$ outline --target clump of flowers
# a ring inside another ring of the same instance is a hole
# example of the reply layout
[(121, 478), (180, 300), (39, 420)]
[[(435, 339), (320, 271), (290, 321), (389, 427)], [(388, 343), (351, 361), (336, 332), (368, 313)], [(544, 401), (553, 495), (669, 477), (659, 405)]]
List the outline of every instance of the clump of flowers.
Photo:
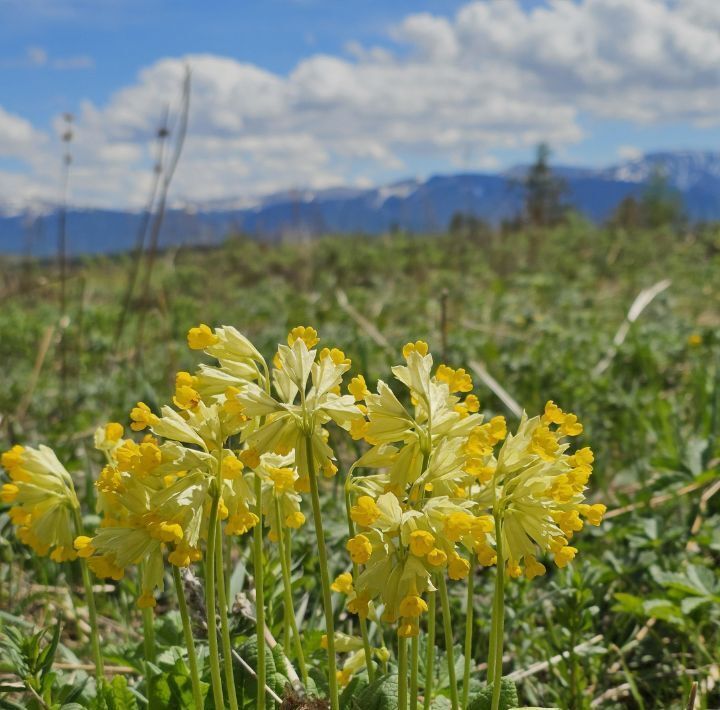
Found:
[[(188, 652), (195, 705), (202, 707), (200, 675), (179, 570), (203, 560), (208, 626), (212, 629), (219, 611), (223, 661), (221, 668), (217, 633), (208, 634), (211, 686), (215, 706), (237, 708), (221, 539), (252, 533), (257, 620), (258, 688), (265, 687), (264, 530), (277, 552), (282, 572), (285, 632), (292, 631), (295, 656), (306, 686), (309, 679), (294, 613), (290, 572), (292, 533), (305, 525), (304, 496), (311, 502), (325, 617), (330, 705), (339, 708), (338, 690), (364, 669), (372, 681), (376, 662), (387, 663), (388, 650), (371, 646), (367, 621), (396, 626), (399, 708), (406, 708), (408, 695), (417, 699), (420, 627), (427, 626), (425, 695), (432, 699), (436, 595), (441, 605), (452, 707), (460, 708), (447, 582), (465, 582), (467, 595), (462, 706), (467, 706), (470, 681), (474, 577), (479, 568), (496, 567), (488, 672), (493, 710), (500, 706), (505, 581), (522, 577), (531, 580), (545, 573), (548, 558), (562, 569), (575, 558), (574, 536), (585, 524), (600, 525), (606, 506), (584, 500), (594, 461), (593, 450), (570, 443), (584, 431), (577, 417), (549, 401), (540, 416), (522, 418), (512, 434), (501, 415), (484, 420), (470, 375), (462, 368), (436, 365), (425, 341), (410, 342), (402, 350), (404, 362), (391, 368), (395, 383), (378, 381), (372, 392), (362, 373), (345, 382), (352, 361), (337, 347), (319, 347), (318, 331), (306, 325), (293, 328), (268, 363), (247, 337), (228, 325), (213, 329), (202, 323), (187, 332), (188, 347), (212, 359), (191, 371), (177, 372), (171, 404), (154, 408), (140, 401), (130, 410), (129, 429), (114, 421), (97, 428), (94, 444), (106, 460), (96, 482), (99, 529), (86, 535), (72, 478), (51, 449), (15, 446), (1, 457), (9, 478), (0, 493), (22, 542), (59, 563), (80, 560), (91, 617), (98, 682), (103, 678), (89, 569), (102, 578), (119, 580), (134, 566), (140, 573), (138, 603), (148, 624), (167, 570), (172, 571)], [(331, 426), (366, 446), (345, 477), (348, 566), (331, 583), (318, 483), (338, 474), (338, 458), (330, 443)], [(331, 592), (345, 595), (347, 610), (358, 619), (360, 637), (335, 632)], [(336, 653), (347, 654), (341, 668), (336, 668)], [(264, 708), (264, 692), (258, 692), (258, 708)]]

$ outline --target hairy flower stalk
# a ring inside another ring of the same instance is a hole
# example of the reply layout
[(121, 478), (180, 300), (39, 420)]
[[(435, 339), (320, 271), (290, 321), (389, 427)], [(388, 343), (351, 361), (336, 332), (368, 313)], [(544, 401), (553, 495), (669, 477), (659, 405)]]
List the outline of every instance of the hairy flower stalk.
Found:
[[(308, 675), (307, 668), (302, 647), (302, 641), (298, 630), (295, 616), (293, 599), (292, 594), (292, 584), (289, 563), (285, 548), (284, 533), (286, 531), (281, 531), (278, 537), (279, 553), (283, 583), (284, 605), (285, 603), (284, 616), (285, 622), (292, 634), (296, 657), (300, 670), (303, 683), (307, 688), (308, 682)], [(278, 498), (275, 498), (275, 503), (276, 515), (279, 521), (281, 518), (280, 503)]]
[(472, 649), (474, 608), (473, 604), (474, 586), (475, 558), (473, 554), (470, 559), (470, 571), (468, 576), (467, 589), (465, 632), (463, 681), (462, 692), (462, 702), (461, 707), (466, 707), (468, 702), (470, 681), (470, 672), (472, 661)]
[(185, 592), (180, 570), (177, 566), (171, 565), (173, 577), (183, 629), (183, 634), (188, 655), (188, 662), (190, 671), (192, 686), (193, 700), (196, 708), (203, 708), (203, 703), (197, 657)]
[(216, 533), (218, 520), (219, 492), (211, 490), (211, 505), (208, 528), (207, 554), (206, 565), (206, 577), (205, 581), (206, 587), (206, 612), (208, 628), (209, 659), (213, 697), (215, 706), (221, 708), (225, 708), (222, 684), (217, 634), (216, 629), (216, 592), (215, 587), (216, 579), (215, 566), (217, 562), (217, 557), (215, 553), (215, 546), (218, 542)]
[[(96, 606), (94, 594), (86, 559), (79, 558), (81, 571), (88, 609), (88, 618), (90, 626), (90, 634), (91, 646), (96, 675), (96, 681), (100, 687), (104, 681), (104, 664), (100, 647), (99, 631), (98, 627)], [(79, 508), (74, 510), (75, 528), (78, 536), (83, 533), (83, 526)]]
[(339, 702), (334, 635), (334, 617), (328, 569), (328, 561), (322, 522), (318, 485), (314, 462), (312, 437), (308, 436), (306, 440), (306, 449), (307, 453), (313, 515), (318, 550), (324, 611), (325, 615), (328, 652), (328, 677), (331, 706), (332, 710), (338, 710)]
[(424, 710), (430, 710), (432, 701), (434, 678), (435, 646), (435, 628), (436, 606), (436, 592), (428, 592), (428, 628), (426, 640), (427, 645), (426, 649), (425, 666), (424, 701), (423, 706)]
[(264, 710), (265, 704), (266, 669), (265, 658), (265, 618), (263, 550), (262, 521), (262, 485), (260, 477), (255, 476), (255, 495), (257, 503), (256, 512), (257, 523), (255, 527), (253, 538), (254, 547), (253, 561), (254, 567), (256, 598), (256, 635), (258, 666), (256, 670), (257, 674), (257, 710)]

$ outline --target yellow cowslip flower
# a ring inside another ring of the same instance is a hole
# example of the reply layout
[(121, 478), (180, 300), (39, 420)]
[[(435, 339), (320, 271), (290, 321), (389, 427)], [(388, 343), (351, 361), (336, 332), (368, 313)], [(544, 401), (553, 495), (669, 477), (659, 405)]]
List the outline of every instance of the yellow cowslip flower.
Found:
[(352, 520), (362, 526), (368, 527), (374, 523), (380, 515), (380, 511), (372, 497), (367, 496), (360, 496), (356, 505), (352, 506), (350, 513)]
[(228, 516), (227, 522), (225, 528), (226, 535), (240, 535), (244, 534), (254, 527), (259, 521), (258, 516), (250, 511), (246, 506), (242, 505), (237, 508), (236, 512)]
[(0, 459), (1, 465), (9, 474), (12, 480), (16, 480), (15, 475), (13, 475), (22, 470), (22, 457), (25, 451), (24, 447), (20, 445), (14, 445), (11, 449), (3, 453)]
[(565, 416), (562, 409), (555, 404), (552, 400), (548, 400), (545, 406), (544, 412), (541, 418), (544, 424), (562, 424)]
[(366, 397), (370, 392), (367, 387), (365, 379), (363, 375), (358, 375), (353, 378), (348, 386), (349, 393), (352, 394), (357, 402), (364, 401)]
[(465, 579), (468, 575), (470, 570), (470, 564), (466, 559), (456, 554), (454, 554), (448, 562), (448, 575), (450, 579), (457, 580)]
[(471, 392), (473, 387), (472, 379), (468, 373), (462, 368), (455, 370), (446, 365), (442, 364), (438, 366), (436, 373), (436, 379), (441, 382), (445, 382), (448, 385), (450, 393), (461, 392)]
[(556, 433), (550, 430), (548, 426), (537, 426), (533, 434), (529, 446), (532, 453), (536, 454), (547, 461), (553, 461), (559, 448), (558, 438)]
[(77, 554), (73, 545), (73, 535), (76, 530), (76, 517), (79, 506), (72, 479), (52, 449), (42, 445), (37, 448), (15, 446), (3, 455), (2, 462), (13, 482), (4, 484), (2, 490), (2, 501), (13, 505), (9, 513), (11, 521), (16, 525), (18, 538), (40, 555), (50, 555), (53, 560), (60, 562), (76, 559)]
[(456, 542), (466, 535), (470, 533), (473, 523), (473, 516), (464, 511), (458, 511), (450, 513), (445, 519), (443, 526), (443, 531), (446, 538), (451, 542)]
[(584, 516), (591, 525), (595, 526), (599, 526), (602, 522), (603, 517), (607, 509), (604, 504), (595, 504), (591, 505), (581, 504), (578, 507), (578, 512)]
[(152, 413), (148, 405), (143, 402), (138, 402), (136, 406), (130, 411), (131, 425), (131, 429), (134, 431), (141, 431), (146, 428), (150, 427), (158, 421), (158, 417)]
[(187, 336), (187, 340), (189, 348), (195, 350), (203, 350), (211, 346), (216, 344), (219, 340), (218, 336), (214, 334), (210, 327), (205, 324), (199, 324), (201, 325), (189, 329)]
[(697, 347), (703, 344), (703, 340), (702, 335), (698, 333), (694, 333), (689, 335), (687, 340), (688, 344), (692, 347)]
[(314, 347), (319, 341), (318, 333), (313, 327), (307, 326), (297, 326), (289, 332), (287, 339), (288, 346), (292, 348), (297, 340), (302, 340), (308, 349)]
[(444, 565), (447, 561), (447, 554), (442, 550), (438, 548), (434, 548), (434, 549), (427, 553), (426, 558), (429, 564), (435, 567)]
[(346, 594), (350, 594), (353, 590), (353, 581), (352, 574), (346, 572), (337, 576), (331, 586), (331, 589), (336, 592)]
[(365, 564), (369, 559), (373, 549), (369, 539), (364, 534), (359, 534), (347, 541), (346, 548), (350, 554), (352, 561), (358, 564)]
[(525, 576), (530, 580), (534, 579), (537, 576), (545, 575), (546, 569), (544, 565), (536, 560), (534, 556), (528, 555), (525, 559)]
[(410, 550), (413, 554), (421, 557), (430, 554), (435, 548), (435, 537), (429, 531), (423, 530), (414, 530), (409, 537), (409, 544)]
[(401, 600), (399, 607), (400, 616), (416, 618), (428, 611), (428, 605), (419, 595), (408, 595)]
[(346, 357), (344, 352), (337, 348), (324, 348), (320, 351), (319, 358), (320, 360), (329, 357), (335, 365), (347, 365), (348, 367), (352, 364), (350, 359)]
[(197, 378), (185, 371), (181, 371), (176, 374), (175, 387), (175, 393), (173, 399), (175, 406), (182, 410), (187, 410), (196, 408), (201, 400), (201, 394), (194, 388), (197, 384)]
[(288, 528), (295, 529), (300, 528), (306, 521), (306, 517), (302, 512), (298, 511), (294, 511), (287, 515), (284, 520), (285, 524)]
[(230, 454), (223, 457), (221, 468), (222, 477), (227, 480), (236, 480), (243, 475), (242, 474), (244, 467), (243, 463), (234, 454)]
[(95, 448), (104, 451), (109, 451), (119, 444), (125, 432), (125, 427), (118, 422), (109, 422), (103, 426), (99, 427), (95, 430)]
[(501, 416), (495, 416), (488, 422), (473, 429), (467, 439), (465, 446), (466, 453), (470, 456), (487, 456), (491, 454), (494, 446), (504, 439), (507, 434), (506, 419)]
[(414, 352), (418, 353), (420, 356), (424, 356), (428, 354), (429, 350), (428, 344), (424, 341), (419, 340), (414, 343), (410, 342), (403, 346), (402, 353), (404, 358), (408, 359), (411, 353)]
[(273, 483), (276, 494), (280, 494), (293, 489), (294, 481), (298, 474), (293, 469), (285, 467), (282, 468), (274, 467), (270, 469), (269, 475)]
[(573, 560), (577, 552), (577, 548), (570, 546), (563, 546), (555, 555), (554, 559), (558, 567), (563, 568), (570, 562)]
[[(448, 539), (444, 529), (444, 520), (475, 519), (468, 511), (474, 505), (468, 501), (460, 503), (445, 497), (428, 498), (419, 503), (419, 509), (403, 508), (395, 494), (389, 492), (380, 495), (376, 501), (379, 514), (366, 531), (348, 540), (346, 547), (353, 561), (364, 566), (355, 580), (353, 591), (348, 594), (347, 608), (352, 613), (366, 614), (371, 602), (378, 600), (385, 608), (383, 619), (391, 623), (399, 620), (398, 633), (412, 636), (418, 632), (417, 616), (424, 610), (422, 598), (425, 591), (434, 589), (432, 578), (452, 559), (452, 569), (447, 570), (452, 579), (467, 575), (469, 565), (456, 551), (456, 543)], [(470, 522), (462, 526), (463, 531), (470, 530)], [(473, 542), (468, 537), (467, 546)]]
[(576, 436), (582, 433), (583, 429), (583, 425), (578, 420), (577, 416), (574, 414), (565, 414), (563, 420), (558, 430), (561, 435), (572, 436)]

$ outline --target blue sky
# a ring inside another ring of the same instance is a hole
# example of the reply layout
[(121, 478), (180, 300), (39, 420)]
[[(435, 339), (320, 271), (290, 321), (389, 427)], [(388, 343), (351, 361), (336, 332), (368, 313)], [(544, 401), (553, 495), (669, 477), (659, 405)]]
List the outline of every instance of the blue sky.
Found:
[(147, 180), (151, 140), (162, 106), (176, 100), (182, 66), (192, 65), (194, 98), (188, 143), (176, 186), (177, 200), (216, 200), (293, 187), (383, 183), (409, 176), (465, 170), (496, 170), (528, 159), (537, 140), (550, 140), (559, 162), (603, 165), (657, 149), (714, 149), (719, 146), (718, 111), (720, 4), (713, 0), (483, 0), (472, 2), (429, 0), (267, 0), (260, 2), (173, 0), (0, 0), (0, 199), (18, 204), (52, 197), (57, 174), (59, 115), (68, 110), (77, 118), (75, 199), (78, 203), (116, 205), (137, 203)]

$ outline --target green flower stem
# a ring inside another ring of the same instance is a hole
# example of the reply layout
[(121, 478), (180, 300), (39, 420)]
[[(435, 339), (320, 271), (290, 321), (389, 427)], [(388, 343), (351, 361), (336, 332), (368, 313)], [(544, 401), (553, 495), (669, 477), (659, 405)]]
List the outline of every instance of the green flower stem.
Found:
[(407, 710), (407, 698), (408, 694), (407, 685), (407, 639), (404, 637), (398, 637), (398, 710)]
[[(155, 635), (154, 628), (154, 611), (152, 607), (144, 607), (142, 610), (143, 634), (143, 642), (145, 661), (145, 672), (148, 697), (152, 698), (154, 695), (155, 678), (149, 665), (155, 663), (156, 657)], [(141, 571), (141, 577), (145, 572)]]
[(410, 692), (410, 710), (417, 710), (418, 706), (418, 674), (419, 652), (419, 638), (417, 634), (411, 638), (411, 647)]
[[(284, 541), (284, 530), (280, 527), (278, 538), (279, 550), (283, 580), (285, 615), (286, 621), (292, 630), (294, 646), (298, 664), (300, 668), (303, 683), (307, 688), (308, 682), (308, 675), (304, 657), (300, 635), (297, 627), (292, 596), (292, 582), (290, 573), (290, 569), (286, 555)], [(275, 509), (279, 526), (281, 521), (280, 500), (275, 496)]]
[(436, 591), (432, 591), (428, 593), (428, 624), (425, 666), (424, 701), (423, 706), (425, 710), (429, 710), (432, 702), (432, 694), (434, 679), (435, 643)]
[(216, 533), (218, 516), (219, 490), (212, 493), (208, 530), (205, 585), (206, 611), (208, 631), (209, 659), (214, 704), (216, 708), (225, 708), (224, 701), (220, 668), (216, 622), (215, 559), (215, 548), (217, 537)]
[(225, 675), (226, 689), (231, 710), (238, 710), (238, 704), (234, 679), (233, 666), (232, 646), (229, 629), (228, 611), (223, 559), (222, 532), (220, 522), (218, 519), (215, 533), (217, 538), (215, 547), (218, 602), (220, 618), (223, 650), (223, 667)]
[[(283, 563), (282, 558), (284, 555), (286, 565), (290, 571), (291, 567), (291, 540), (289, 528), (283, 528), (280, 522), (280, 512), (277, 513), (279, 528), (280, 526), (282, 540), (280, 542), (281, 566)], [(290, 634), (294, 618), (294, 605), (289, 609), (287, 604), (283, 604), (283, 648), (287, 650), (290, 646)], [(292, 597), (292, 589), (291, 591), (291, 599)]]
[(453, 647), (453, 637), (448, 592), (444, 573), (439, 574), (439, 587), (442, 609), (443, 623), (444, 627), (446, 651), (448, 662), (448, 672), (450, 685), (451, 703), (453, 710), (458, 710), (459, 706), (457, 688)]
[(493, 618), (495, 634), (489, 656), (492, 658), (492, 680), (493, 688), (491, 710), (499, 710), (503, 664), (504, 604), (504, 588), (505, 568), (503, 552), (501, 519), (499, 514), (495, 512), (496, 552), (497, 557), (496, 570), (496, 580), (493, 604)]
[(474, 586), (475, 556), (472, 555), (470, 561), (470, 570), (468, 580), (467, 592), (466, 613), (464, 655), (464, 668), (462, 694), (462, 707), (466, 707), (468, 702), (470, 673), (472, 654), (473, 624), (473, 614), (474, 610), (473, 606)]
[[(96, 672), (95, 674), (98, 687), (100, 687), (104, 681), (104, 664), (100, 648), (99, 634), (96, 607), (89, 569), (85, 559), (80, 558), (80, 564), (87, 605), (88, 605), (88, 615), (91, 632), (90, 633), (91, 649)], [(82, 535), (84, 531), (79, 508), (74, 508), (74, 518), (76, 529), (76, 537)]]
[[(375, 680), (374, 666), (372, 658), (372, 651), (370, 646), (366, 618), (359, 616), (359, 623), (363, 644), (366, 666), (369, 682), (371, 683)], [(355, 532), (354, 525), (351, 516), (351, 504), (350, 493), (346, 486), (345, 492), (346, 512), (347, 520), (348, 524), (349, 538), (355, 537)], [(353, 563), (353, 580), (357, 580), (359, 572), (357, 564)]]
[(264, 710), (265, 704), (266, 671), (265, 662), (265, 619), (264, 596), (263, 547), (262, 512), (262, 481), (259, 475), (255, 473), (254, 487), (256, 499), (256, 515), (258, 519), (253, 531), (254, 551), (253, 557), (256, 593), (256, 630), (258, 662), (257, 667), (257, 710)]
[(172, 565), (171, 566), (182, 623), (185, 642), (188, 653), (188, 658), (192, 684), (193, 697), (194, 703), (197, 708), (203, 708), (203, 703), (198, 668), (197, 658), (188, 609), (182, 580), (179, 567)]
[(312, 435), (306, 435), (307, 462), (310, 482), (312, 507), (318, 550), (325, 617), (328, 646), (328, 679), (330, 696), (331, 710), (338, 710), (339, 706), (338, 685), (337, 686), (333, 612), (327, 554), (322, 523), (317, 475), (314, 464)]
[(154, 663), (156, 659), (155, 634), (154, 631), (154, 613), (152, 607), (147, 607), (142, 609), (143, 629), (143, 641), (145, 660), (150, 663)]

